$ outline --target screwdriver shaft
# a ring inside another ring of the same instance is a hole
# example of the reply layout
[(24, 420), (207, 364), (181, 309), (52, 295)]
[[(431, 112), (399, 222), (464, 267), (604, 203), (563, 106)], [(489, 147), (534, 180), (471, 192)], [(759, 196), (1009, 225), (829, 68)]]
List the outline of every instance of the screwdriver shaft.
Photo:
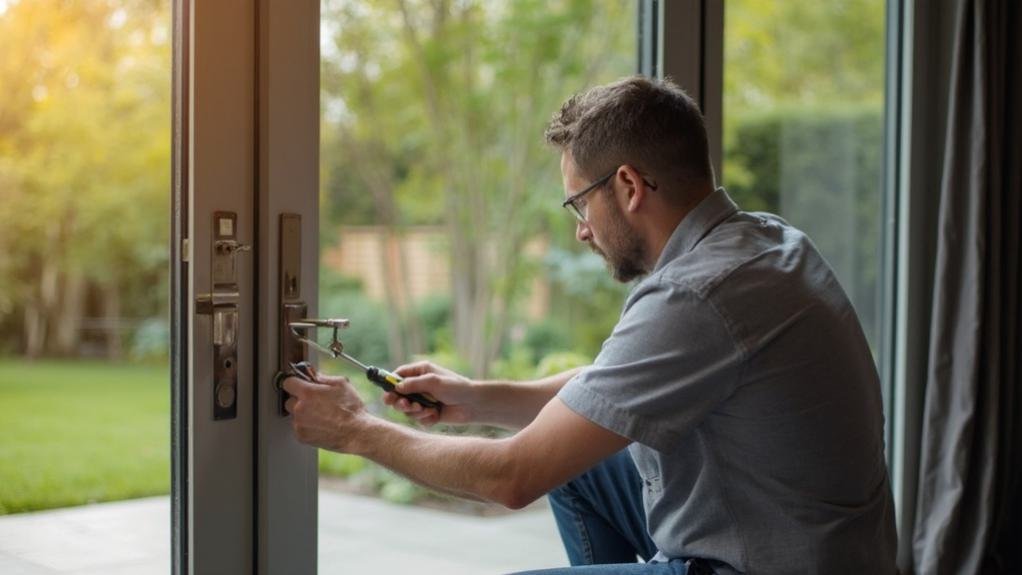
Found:
[(340, 350), (339, 355), (340, 357), (348, 361), (358, 367), (364, 372), (369, 369), (369, 367), (350, 355)]

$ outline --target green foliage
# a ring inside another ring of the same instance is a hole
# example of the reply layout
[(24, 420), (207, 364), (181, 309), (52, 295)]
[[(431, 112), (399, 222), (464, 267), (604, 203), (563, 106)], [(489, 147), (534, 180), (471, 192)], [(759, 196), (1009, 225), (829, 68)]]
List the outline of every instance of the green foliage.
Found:
[(535, 377), (540, 378), (548, 377), (572, 369), (592, 364), (593, 358), (580, 354), (572, 352), (556, 352), (548, 355), (542, 359), (536, 369)]
[(378, 487), (380, 496), (386, 500), (395, 503), (407, 504), (412, 503), (421, 498), (427, 491), (422, 487), (402, 476), (381, 468), (382, 469)]
[[(56, 333), (67, 316), (81, 313), (73, 303), (87, 286), (116, 293), (120, 314), (131, 318), (159, 315), (166, 303), (170, 144), (170, 64), (169, 5), (164, 2), (124, 0), (90, 1), (43, 0), (10, 4), (0, 16), (0, 138), (0, 251), (6, 255), (0, 267), (0, 339), (17, 340), (28, 314), (13, 314), (18, 308), (30, 310)], [(53, 336), (40, 344), (53, 351)], [(56, 295), (45, 286), (60, 285)]]
[[(341, 222), (374, 223), (391, 229), (414, 223), (444, 224), (449, 236), (452, 290), (451, 344), (476, 375), (483, 375), (505, 341), (532, 271), (523, 249), (527, 239), (544, 232), (561, 194), (556, 154), (544, 146), (541, 134), (548, 117), (570, 93), (633, 72), (635, 43), (633, 26), (617, 25), (622, 21), (635, 21), (635, 3), (586, 0), (439, 3), (422, 1), (379, 3), (333, 0), (323, 3), (324, 20), (328, 22), (322, 66), (324, 121), (322, 133), (329, 150), (323, 156), (347, 168), (324, 168), (323, 197)], [(557, 232), (569, 232), (570, 220), (561, 213)], [(413, 320), (400, 329), (410, 332), (416, 329)]]
[(544, 320), (528, 326), (524, 337), (523, 344), (529, 352), (530, 359), (534, 364), (552, 352), (570, 348), (571, 335), (565, 325), (560, 322), (551, 320)]
[(29, 362), (0, 360), (0, 446), (0, 515), (4, 514), (169, 493), (169, 376), (166, 365), (138, 366), (91, 362)]
[(425, 299), (416, 306), (416, 314), (426, 339), (426, 353), (433, 353), (443, 350), (453, 350), (453, 336), (451, 324), (452, 318), (452, 301), (450, 295), (435, 295)]
[(521, 346), (514, 346), (503, 356), (498, 358), (493, 361), (490, 370), (494, 378), (512, 380), (526, 380), (531, 379), (535, 371), (536, 362), (529, 350)]
[(416, 502), (429, 495), (430, 491), (383, 467), (357, 456), (319, 450), (319, 470), (322, 476), (341, 478), (359, 490), (375, 494), (388, 501), (401, 504), (408, 504)]
[[(328, 270), (324, 269), (324, 276), (320, 282), (320, 297), (319, 310), (321, 316), (346, 318), (350, 320), (350, 327), (339, 333), (346, 352), (367, 364), (386, 366), (391, 362), (387, 329), (387, 311), (382, 304), (368, 298), (362, 291), (358, 282), (352, 279), (330, 274)], [(326, 344), (329, 333), (320, 333), (321, 342)]]
[(354, 455), (337, 453), (321, 449), (318, 452), (318, 465), (320, 473), (324, 475), (344, 478), (351, 477), (363, 471), (370, 463), (365, 459)]
[(602, 259), (591, 253), (552, 248), (546, 258), (547, 276), (551, 283), (552, 296), (558, 303), (551, 311), (551, 320), (560, 323), (570, 335), (570, 344), (567, 348), (589, 357), (595, 357), (604, 341), (610, 334), (618, 318), (629, 286), (617, 282), (611, 278)]
[(881, 104), (883, 97), (884, 59), (883, 55), (886, 0), (839, 0), (820, 2), (781, 2), (766, 0), (728, 0), (726, 7), (724, 46), (725, 67), (724, 84), (725, 119), (733, 114), (782, 105), (819, 105), (837, 101)]

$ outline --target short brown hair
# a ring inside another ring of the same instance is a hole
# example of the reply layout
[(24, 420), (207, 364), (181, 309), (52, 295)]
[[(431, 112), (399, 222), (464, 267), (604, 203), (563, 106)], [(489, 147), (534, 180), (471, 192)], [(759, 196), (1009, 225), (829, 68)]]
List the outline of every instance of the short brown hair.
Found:
[(582, 176), (591, 179), (597, 178), (621, 164), (628, 164), (650, 175), (669, 192), (680, 194), (693, 185), (713, 185), (714, 179), (703, 118), (695, 101), (669, 79), (655, 80), (636, 75), (578, 93), (567, 100), (549, 123), (544, 134), (547, 142), (570, 153)]

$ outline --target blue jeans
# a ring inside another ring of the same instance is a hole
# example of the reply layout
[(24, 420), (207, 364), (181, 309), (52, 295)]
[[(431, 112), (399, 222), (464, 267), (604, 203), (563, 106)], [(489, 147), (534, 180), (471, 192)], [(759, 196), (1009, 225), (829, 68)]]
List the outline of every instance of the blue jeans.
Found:
[(681, 559), (655, 563), (637, 563), (637, 556), (647, 562), (658, 552), (648, 533), (641, 493), (641, 481), (630, 455), (623, 450), (574, 479), (550, 492), (549, 499), (558, 528), (572, 567), (527, 572), (518, 575), (536, 574), (549, 575), (568, 574), (575, 575), (604, 573), (684, 575), (688, 572), (685, 561)]

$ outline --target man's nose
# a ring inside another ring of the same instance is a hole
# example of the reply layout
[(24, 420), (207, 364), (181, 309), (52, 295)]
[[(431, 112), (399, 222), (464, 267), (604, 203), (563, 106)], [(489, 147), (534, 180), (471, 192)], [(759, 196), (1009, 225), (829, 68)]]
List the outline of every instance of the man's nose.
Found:
[(576, 239), (581, 242), (587, 242), (592, 238), (592, 234), (590, 229), (587, 223), (582, 221), (578, 221), (576, 227)]

